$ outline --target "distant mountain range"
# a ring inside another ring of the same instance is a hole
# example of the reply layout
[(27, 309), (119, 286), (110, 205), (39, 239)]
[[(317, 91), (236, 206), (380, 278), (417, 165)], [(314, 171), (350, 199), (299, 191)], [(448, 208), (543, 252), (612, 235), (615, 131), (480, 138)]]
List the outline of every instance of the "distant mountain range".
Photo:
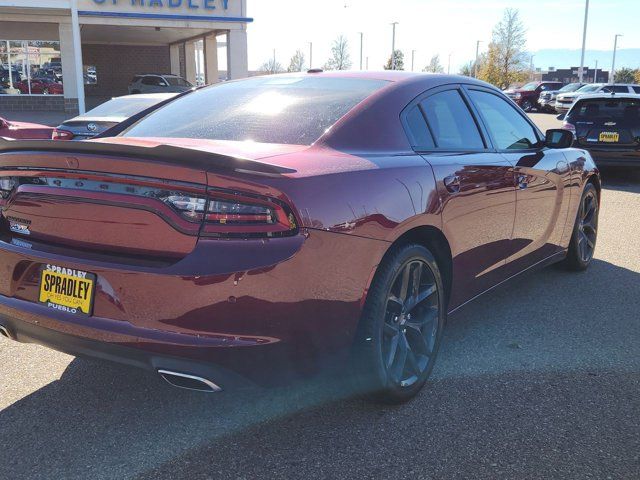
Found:
[[(531, 53), (534, 55), (533, 62), (536, 68), (545, 71), (550, 67), (563, 68), (577, 67), (580, 63), (581, 49), (544, 49)], [(612, 57), (613, 51), (593, 50), (586, 50), (585, 57), (585, 66), (591, 69), (595, 68), (595, 62), (598, 61), (598, 69), (610, 70), (612, 62)], [(616, 70), (622, 67), (634, 68), (640, 68), (640, 49), (618, 49), (616, 55)]]

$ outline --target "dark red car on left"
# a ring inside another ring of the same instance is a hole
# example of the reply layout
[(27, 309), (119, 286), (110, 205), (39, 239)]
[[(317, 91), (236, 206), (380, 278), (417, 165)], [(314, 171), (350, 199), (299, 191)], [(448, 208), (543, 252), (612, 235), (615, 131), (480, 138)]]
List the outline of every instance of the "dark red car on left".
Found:
[(29, 92), (29, 85), (27, 80), (25, 80), (18, 82), (14, 85), (22, 94), (40, 94), (49, 95), (47, 94), (56, 95), (62, 95), (64, 92), (63, 84), (48, 78), (33, 78), (31, 81), (31, 89)]
[(34, 123), (10, 121), (0, 117), (0, 137), (16, 139), (36, 139), (51, 140), (56, 129), (48, 126)]

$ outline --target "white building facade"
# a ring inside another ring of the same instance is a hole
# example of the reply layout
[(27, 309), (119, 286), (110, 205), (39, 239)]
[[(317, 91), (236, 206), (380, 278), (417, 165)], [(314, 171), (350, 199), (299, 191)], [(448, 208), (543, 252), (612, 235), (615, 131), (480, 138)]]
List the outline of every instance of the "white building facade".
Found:
[(246, 16), (246, 0), (0, 0), (0, 88), (4, 88), (0, 101), (0, 111), (23, 109), (36, 110), (64, 110), (70, 113), (81, 111), (113, 96), (126, 94), (128, 85), (134, 75), (148, 73), (170, 73), (182, 76), (192, 83), (216, 83), (222, 78), (236, 79), (247, 76), (247, 24), (253, 20)]

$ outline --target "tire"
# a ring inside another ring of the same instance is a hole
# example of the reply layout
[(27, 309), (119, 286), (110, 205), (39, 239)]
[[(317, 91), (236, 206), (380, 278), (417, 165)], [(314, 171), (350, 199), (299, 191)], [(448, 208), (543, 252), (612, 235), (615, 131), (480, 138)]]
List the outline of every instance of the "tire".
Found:
[(410, 400), (423, 388), (434, 366), (440, 344), (446, 316), (445, 293), (439, 269), (434, 257), (428, 249), (417, 244), (395, 246), (384, 258), (377, 271), (369, 291), (359, 326), (356, 344), (356, 379), (359, 390), (376, 400), (388, 403), (401, 403)]
[(47, 95), (49, 94), (49, 90), (48, 88), (44, 88), (42, 92), (43, 95)]
[(530, 100), (525, 100), (522, 105), (522, 109), (526, 112), (528, 113), (532, 111), (533, 109), (533, 105)]
[(592, 261), (597, 241), (598, 218), (599, 212), (599, 204), (597, 191), (595, 187), (592, 183), (588, 183), (585, 188), (581, 197), (580, 203), (572, 235), (564, 265), (568, 269), (574, 271), (582, 271), (587, 269)]

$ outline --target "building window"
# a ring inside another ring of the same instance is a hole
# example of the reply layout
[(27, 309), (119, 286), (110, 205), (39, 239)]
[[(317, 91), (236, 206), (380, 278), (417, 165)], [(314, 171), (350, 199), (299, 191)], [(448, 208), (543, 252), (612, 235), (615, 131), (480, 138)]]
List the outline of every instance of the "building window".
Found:
[(0, 40), (0, 94), (45, 95), (62, 95), (64, 91), (63, 86), (62, 66), (59, 42), (44, 41)]

